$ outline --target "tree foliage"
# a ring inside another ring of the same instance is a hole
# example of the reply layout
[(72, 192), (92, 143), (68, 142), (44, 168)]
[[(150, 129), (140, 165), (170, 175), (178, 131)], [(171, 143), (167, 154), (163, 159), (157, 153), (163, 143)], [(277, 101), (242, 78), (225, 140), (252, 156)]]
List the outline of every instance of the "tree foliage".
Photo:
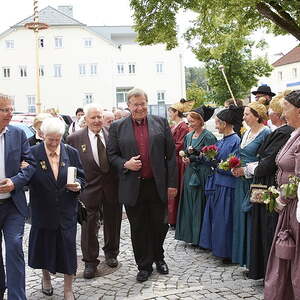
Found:
[(251, 87), (256, 86), (259, 77), (264, 76), (269, 76), (272, 69), (265, 58), (259, 58), (253, 59), (251, 54), (253, 45), (251, 41), (244, 40), (244, 46), (242, 50), (237, 50), (234, 46), (228, 47), (226, 51), (217, 59), (212, 55), (205, 58), (205, 62), (208, 79), (208, 83), (210, 90), (208, 93), (207, 98), (210, 102), (214, 102), (222, 105), (227, 99), (231, 98), (231, 95), (225, 81), (223, 75), (219, 69), (219, 65), (223, 65), (225, 68), (225, 73), (235, 98), (243, 98), (248, 97)]
[(193, 84), (200, 88), (207, 89), (207, 82), (206, 69), (203, 67), (185, 67), (185, 79), (187, 88), (188, 88)]
[(189, 100), (195, 100), (195, 104), (194, 107), (198, 107), (203, 104), (207, 101), (206, 95), (206, 91), (201, 88), (194, 82), (195, 83), (191, 83), (189, 87), (187, 88), (186, 93), (186, 98)]
[(261, 28), (266, 28), (271, 32), (278, 34), (285, 34), (290, 33), (300, 41), (300, 0), (194, 0), (131, 0), (131, 6), (134, 11), (134, 18), (138, 35), (138, 40), (141, 44), (146, 45), (158, 43), (166, 43), (167, 49), (171, 49), (177, 46), (177, 33), (176, 15), (181, 9), (186, 10), (191, 10), (197, 13), (198, 17), (194, 22), (193, 27), (187, 34), (187, 38), (198, 36), (198, 42), (205, 45), (218, 46), (214, 51), (224, 52), (231, 40), (237, 42), (239, 37), (243, 37), (247, 36), (254, 31)]

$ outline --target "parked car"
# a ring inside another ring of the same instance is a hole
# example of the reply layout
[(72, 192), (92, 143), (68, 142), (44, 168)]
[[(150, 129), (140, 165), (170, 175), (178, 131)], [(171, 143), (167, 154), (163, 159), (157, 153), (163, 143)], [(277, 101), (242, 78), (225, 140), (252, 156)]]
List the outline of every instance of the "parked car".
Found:
[(35, 132), (32, 126), (22, 122), (12, 121), (11, 120), (10, 125), (12, 125), (22, 129), (25, 133), (27, 137), (27, 139), (31, 137), (35, 134)]

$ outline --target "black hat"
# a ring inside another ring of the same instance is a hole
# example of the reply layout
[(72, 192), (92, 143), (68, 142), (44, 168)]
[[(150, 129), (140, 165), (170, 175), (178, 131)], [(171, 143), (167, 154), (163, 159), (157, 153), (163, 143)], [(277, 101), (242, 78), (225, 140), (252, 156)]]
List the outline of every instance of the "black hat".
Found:
[(272, 97), (276, 95), (276, 94), (272, 92), (270, 87), (266, 85), (261, 85), (263, 86), (259, 86), (257, 90), (258, 91), (253, 91), (252, 94), (254, 95), (259, 94), (268, 95)]
[(286, 96), (285, 97), (284, 99), (293, 105), (298, 108), (300, 108), (300, 90), (296, 90), (294, 91), (293, 91)]
[(232, 105), (229, 106), (229, 107), (220, 111), (216, 116), (221, 120), (233, 125), (242, 125), (244, 107), (239, 107)]
[(201, 116), (205, 123), (207, 121), (213, 116), (215, 108), (208, 106), (203, 105), (199, 107), (192, 110), (192, 111), (197, 113), (201, 115)]

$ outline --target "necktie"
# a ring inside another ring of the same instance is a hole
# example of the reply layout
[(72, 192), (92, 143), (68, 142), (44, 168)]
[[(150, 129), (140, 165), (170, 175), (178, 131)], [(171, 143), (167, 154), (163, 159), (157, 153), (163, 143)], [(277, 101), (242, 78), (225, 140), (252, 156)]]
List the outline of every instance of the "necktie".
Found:
[(97, 140), (98, 157), (99, 159), (100, 168), (103, 173), (107, 173), (109, 170), (109, 163), (107, 158), (106, 149), (100, 138), (99, 134), (96, 134)]
[(57, 156), (55, 152), (51, 152), (53, 153), (50, 153), (51, 160), (50, 164), (51, 162), (51, 169), (52, 167), (53, 174), (56, 180), (57, 180), (58, 174), (59, 169), (58, 171), (58, 169)]

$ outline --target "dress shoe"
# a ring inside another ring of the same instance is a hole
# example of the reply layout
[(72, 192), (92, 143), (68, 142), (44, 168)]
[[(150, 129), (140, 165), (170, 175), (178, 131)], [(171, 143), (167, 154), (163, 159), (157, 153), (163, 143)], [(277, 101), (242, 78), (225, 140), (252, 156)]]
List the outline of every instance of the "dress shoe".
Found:
[(52, 285), (50, 288), (44, 288), (43, 284), (43, 280), (42, 278), (41, 285), (42, 292), (44, 295), (51, 296), (53, 295), (53, 289)]
[(84, 274), (83, 272), (83, 277), (86, 279), (90, 279), (94, 278), (96, 273), (97, 267), (95, 264), (87, 263), (85, 265)]
[(118, 266), (118, 260), (115, 258), (107, 258), (106, 257), (105, 262), (109, 267), (114, 268)]
[(136, 279), (138, 282), (142, 282), (147, 281), (152, 272), (145, 270), (140, 270), (137, 275), (136, 278)]
[(156, 263), (156, 267), (157, 271), (161, 274), (168, 274), (169, 272), (168, 266), (167, 265), (165, 261), (163, 260), (155, 262)]

